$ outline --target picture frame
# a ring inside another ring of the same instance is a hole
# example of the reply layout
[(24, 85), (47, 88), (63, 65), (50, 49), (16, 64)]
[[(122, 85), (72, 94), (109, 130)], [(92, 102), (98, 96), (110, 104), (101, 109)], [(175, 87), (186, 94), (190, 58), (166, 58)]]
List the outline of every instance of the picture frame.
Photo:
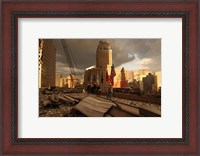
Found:
[[(198, 27), (198, 10), (199, 2), (197, 1), (160, 2), (114, 2), (44, 2), (9, 2), (3, 1), (2, 4), (2, 59), (2, 100), (2, 134), (3, 154), (28, 154), (32, 153), (39, 154), (41, 153), (46, 154), (189, 154), (199, 154), (198, 147), (199, 142), (198, 137), (199, 130), (198, 123), (198, 74)], [(98, 18), (102, 17), (107, 18), (176, 18), (182, 18), (183, 30), (182, 46), (183, 44), (182, 84), (182, 104), (183, 108), (182, 121), (183, 129), (182, 134), (182, 138), (18, 138), (18, 88), (21, 86), (18, 86), (18, 62), (18, 18), (46, 18), (81, 18)]]

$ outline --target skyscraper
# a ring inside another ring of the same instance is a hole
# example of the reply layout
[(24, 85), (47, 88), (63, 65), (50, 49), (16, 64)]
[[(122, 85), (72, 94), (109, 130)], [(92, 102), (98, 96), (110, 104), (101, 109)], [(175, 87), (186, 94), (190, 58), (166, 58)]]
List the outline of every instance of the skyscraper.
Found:
[(49, 39), (39, 39), (39, 88), (44, 87), (55, 86), (55, 73), (56, 55), (56, 51), (54, 46), (53, 45), (53, 40)]
[(134, 78), (134, 72), (131, 70), (126, 70), (125, 73), (126, 78), (129, 82), (133, 82)]
[(150, 72), (146, 77), (143, 77), (143, 83), (144, 91), (147, 92), (152, 92), (153, 90), (153, 84), (155, 84), (154, 74), (153, 76)]
[(109, 43), (105, 41), (99, 41), (99, 44), (97, 48), (96, 57), (96, 66), (97, 68), (108, 69), (108, 68), (110, 69), (112, 65), (112, 50)]
[(159, 90), (159, 89), (161, 86), (161, 72), (155, 72), (155, 78), (156, 76), (155, 81), (155, 82), (157, 90), (158, 92)]
[(60, 73), (56, 72), (55, 75), (55, 85), (56, 87), (60, 87), (60, 78), (62, 77)]
[[(133, 81), (134, 77), (134, 75), (133, 71), (126, 71), (123, 67), (115, 68), (114, 69), (114, 65), (112, 61), (112, 50), (110, 44), (106, 41), (99, 41), (99, 43), (96, 52), (96, 66), (93, 66), (86, 69), (84, 76), (84, 84), (85, 88), (86, 88), (88, 84), (98, 84), (102, 90), (102, 91), (106, 91), (109, 84), (111, 83), (113, 85), (113, 89), (114, 88), (128, 87), (128, 81)], [(112, 68), (113, 70), (115, 74), (114, 75), (111, 71)], [(108, 75), (108, 79), (107, 77)]]
[(136, 78), (138, 81), (142, 81), (143, 77), (146, 77), (149, 73), (153, 74), (153, 72), (149, 69), (142, 69), (138, 70), (136, 74)]

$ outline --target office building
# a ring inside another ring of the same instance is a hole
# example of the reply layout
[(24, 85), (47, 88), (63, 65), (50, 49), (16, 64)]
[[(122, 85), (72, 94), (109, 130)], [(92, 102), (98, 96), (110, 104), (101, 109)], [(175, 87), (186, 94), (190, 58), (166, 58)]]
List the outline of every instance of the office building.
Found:
[(55, 73), (56, 55), (56, 51), (54, 46), (53, 45), (53, 40), (49, 39), (39, 39), (39, 88), (44, 87), (55, 86)]

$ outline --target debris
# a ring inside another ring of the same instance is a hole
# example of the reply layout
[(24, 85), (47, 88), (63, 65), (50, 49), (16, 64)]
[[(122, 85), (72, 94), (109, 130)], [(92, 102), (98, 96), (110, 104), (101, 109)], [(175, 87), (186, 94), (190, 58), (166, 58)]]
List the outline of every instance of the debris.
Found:
[(107, 100), (105, 95), (99, 96), (89, 94), (81, 92), (75, 92), (74, 90), (65, 88), (50, 88), (52, 89), (44, 88), (39, 89), (39, 116), (42, 117), (88, 117), (86, 116), (93, 117), (135, 117), (146, 116), (144, 117), (152, 116), (154, 117), (161, 116), (161, 106), (158, 104), (142, 102), (138, 101), (130, 100), (124, 98), (112, 97), (112, 100)]
[(128, 112), (122, 110), (115, 107), (112, 107), (108, 112), (109, 115), (113, 117), (133, 117), (134, 115)]
[(74, 107), (76, 109), (87, 116), (92, 117), (103, 117), (108, 110), (113, 106), (115, 106), (115, 104), (113, 103), (101, 101), (96, 99), (92, 97), (87, 97), (85, 98)]
[(52, 103), (52, 101), (48, 100), (44, 100), (43, 102), (43, 106), (47, 106), (47, 105)]
[(56, 95), (56, 99), (57, 98), (62, 101), (66, 103), (70, 103), (71, 101), (62, 96), (58, 95)]
[(75, 104), (79, 103), (79, 101), (75, 99), (70, 97), (71, 96), (63, 95), (66, 99), (68, 99), (71, 103)]

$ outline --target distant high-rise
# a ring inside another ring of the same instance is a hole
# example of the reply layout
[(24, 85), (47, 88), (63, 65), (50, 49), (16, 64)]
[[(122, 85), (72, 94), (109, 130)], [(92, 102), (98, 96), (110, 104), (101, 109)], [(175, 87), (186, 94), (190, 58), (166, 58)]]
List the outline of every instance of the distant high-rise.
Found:
[(153, 72), (149, 69), (141, 69), (137, 71), (136, 78), (138, 81), (142, 81), (143, 77), (146, 77), (149, 73), (153, 74)]
[(125, 73), (125, 71), (124, 67), (122, 67), (121, 72), (121, 76), (120, 87), (123, 88), (128, 87), (128, 83)]
[(153, 86), (155, 82), (154, 75), (153, 76), (150, 72), (146, 77), (143, 78), (143, 87), (145, 88), (143, 88), (145, 92), (149, 92), (153, 91)]
[(129, 82), (133, 82), (134, 78), (134, 72), (131, 70), (126, 70), (125, 73), (126, 78), (128, 81)]
[(161, 72), (155, 72), (155, 82), (157, 91), (159, 91), (159, 89), (161, 86)]
[(78, 85), (80, 84), (80, 79), (78, 79), (75, 75), (71, 75), (63, 77), (62, 77), (59, 78), (59, 76), (59, 74), (57, 75), (59, 79), (58, 79), (57, 83), (58, 82), (59, 82), (59, 86), (57, 87), (61, 87), (74, 88)]
[[(99, 43), (96, 52), (96, 66), (92, 66), (86, 69), (84, 76), (84, 84), (85, 88), (90, 84), (96, 84), (101, 86), (99, 87), (103, 90), (101, 91), (106, 91), (108, 86), (111, 82), (111, 79), (109, 78), (111, 74), (111, 69), (112, 65), (114, 65), (112, 61), (112, 50), (110, 44), (106, 41), (99, 41)], [(115, 72), (115, 75), (112, 81), (113, 83), (113, 88), (123, 88), (128, 87), (128, 82), (132, 82), (134, 78), (134, 74), (133, 71), (129, 70), (128, 71), (126, 70), (122, 67), (117, 67), (119, 68), (114, 68)]]
[(53, 41), (49, 39), (39, 39), (39, 88), (44, 87), (55, 86), (55, 77), (56, 53), (55, 47), (53, 45)]
[(112, 50), (109, 43), (105, 41), (99, 41), (99, 44), (97, 48), (96, 55), (96, 66), (97, 68), (108, 69), (108, 68), (110, 69), (112, 65)]
[(60, 80), (62, 76), (61, 75), (59, 72), (56, 72), (55, 75), (55, 85), (56, 87), (60, 87)]

